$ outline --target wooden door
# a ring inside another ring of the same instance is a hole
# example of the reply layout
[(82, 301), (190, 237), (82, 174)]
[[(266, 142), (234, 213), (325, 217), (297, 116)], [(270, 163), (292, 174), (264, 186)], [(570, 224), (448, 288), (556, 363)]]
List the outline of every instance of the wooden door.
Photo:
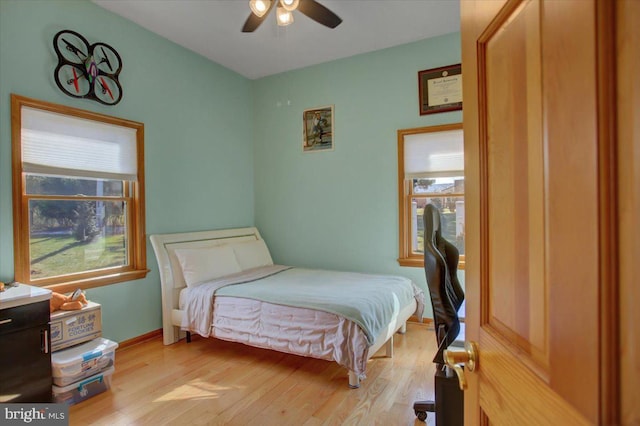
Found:
[(616, 424), (618, 412), (617, 307), (615, 200), (616, 190), (613, 128), (615, 111), (614, 72), (613, 2), (590, 0), (463, 0), (461, 17), (465, 132), (467, 340), (478, 342), (479, 360), (477, 371), (466, 373), (470, 386), (465, 395), (466, 424), (542, 425)]
[(616, 39), (617, 109), (616, 111), (618, 182), (619, 259), (620, 267), (618, 278), (620, 283), (619, 293), (620, 351), (620, 425), (640, 425), (640, 326), (640, 310), (638, 306), (640, 299), (640, 226), (638, 218), (640, 218), (640, 80), (638, 76), (640, 68), (640, 2), (636, 0), (617, 0), (615, 17)]

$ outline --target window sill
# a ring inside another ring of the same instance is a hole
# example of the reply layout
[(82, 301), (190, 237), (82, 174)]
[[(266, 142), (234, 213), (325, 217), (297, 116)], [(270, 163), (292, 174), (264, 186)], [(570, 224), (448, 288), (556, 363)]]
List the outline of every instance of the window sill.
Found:
[(424, 262), (423, 258), (400, 258), (398, 259), (397, 259), (400, 266), (411, 267), (418, 267), (422, 268), (424, 266)]
[[(397, 259), (400, 266), (407, 267), (417, 267), (424, 268), (424, 261), (422, 257), (418, 258), (401, 258)], [(458, 263), (458, 270), (465, 270), (465, 261), (461, 259)]]
[[(112, 284), (140, 279), (145, 277), (151, 271), (148, 269), (141, 270), (126, 271), (103, 276), (77, 280), (58, 284), (43, 285), (42, 287), (60, 293), (67, 293), (79, 288), (83, 290)], [(30, 285), (38, 285), (33, 283)]]

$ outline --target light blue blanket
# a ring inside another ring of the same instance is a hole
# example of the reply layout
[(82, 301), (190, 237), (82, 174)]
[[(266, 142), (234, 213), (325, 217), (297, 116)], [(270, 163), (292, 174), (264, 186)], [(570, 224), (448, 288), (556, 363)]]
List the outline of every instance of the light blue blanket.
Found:
[[(258, 280), (233, 284), (227, 284), (214, 290), (216, 296), (226, 296), (246, 298), (277, 304), (324, 311), (344, 317), (358, 324), (365, 333), (369, 344), (373, 344), (374, 340), (398, 313), (400, 309), (410, 303), (413, 298), (418, 299), (418, 306), (423, 307), (424, 293), (408, 279), (404, 277), (294, 268), (290, 268), (267, 276)], [(416, 312), (421, 317), (422, 309)]]

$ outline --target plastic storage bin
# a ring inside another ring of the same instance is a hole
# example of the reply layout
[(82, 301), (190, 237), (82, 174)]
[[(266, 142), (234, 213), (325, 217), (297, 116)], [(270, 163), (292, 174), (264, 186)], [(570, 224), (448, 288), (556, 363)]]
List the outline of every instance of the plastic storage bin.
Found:
[(92, 376), (82, 381), (62, 387), (52, 385), (53, 399), (55, 403), (63, 403), (69, 405), (73, 405), (105, 391), (111, 388), (111, 377), (115, 369), (113, 366), (107, 370)]
[(91, 341), (67, 349), (52, 353), (51, 357), (52, 367), (53, 384), (59, 386), (66, 386), (112, 367), (115, 361), (115, 350), (118, 346), (117, 343), (104, 338), (97, 338)]

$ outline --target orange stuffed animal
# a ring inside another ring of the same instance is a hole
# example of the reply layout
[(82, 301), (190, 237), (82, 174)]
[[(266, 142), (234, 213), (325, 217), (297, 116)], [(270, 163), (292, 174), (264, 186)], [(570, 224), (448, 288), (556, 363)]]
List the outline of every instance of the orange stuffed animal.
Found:
[(79, 310), (83, 308), (88, 302), (83, 292), (79, 289), (76, 289), (71, 295), (67, 296), (59, 293), (53, 292), (50, 301), (50, 313), (58, 310)]

